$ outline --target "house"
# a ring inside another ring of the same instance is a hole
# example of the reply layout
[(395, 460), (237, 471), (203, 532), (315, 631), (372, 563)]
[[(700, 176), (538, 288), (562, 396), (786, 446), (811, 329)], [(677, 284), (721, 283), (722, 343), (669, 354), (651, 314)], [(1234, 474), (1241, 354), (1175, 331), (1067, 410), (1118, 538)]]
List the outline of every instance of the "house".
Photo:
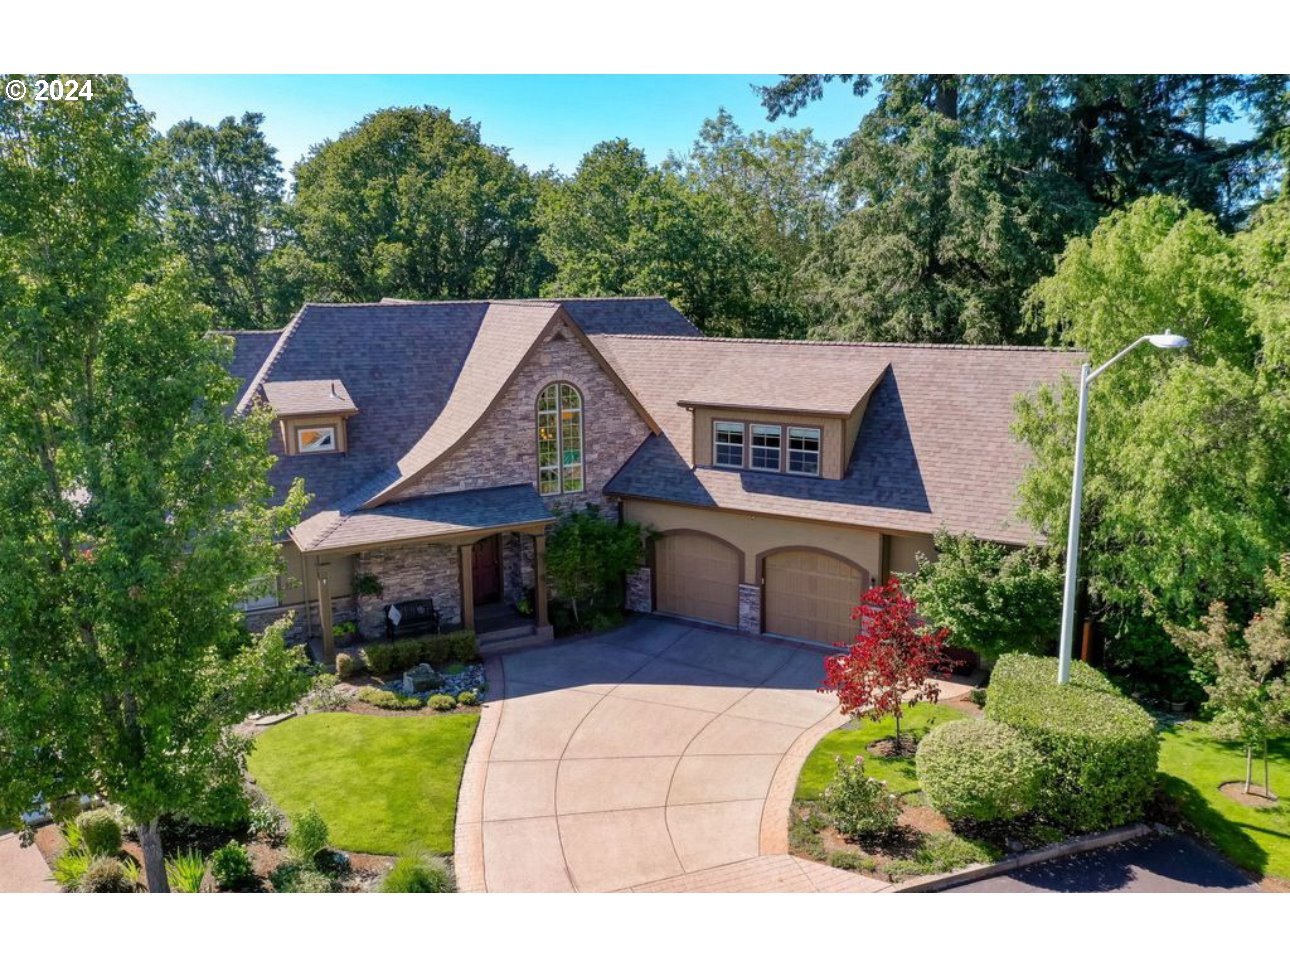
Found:
[[(281, 492), (298, 476), (314, 499), (285, 542), (286, 573), (246, 610), (253, 627), (294, 609), (300, 636), (321, 636), (330, 653), (334, 623), (353, 619), (368, 637), (383, 634), (388, 604), (431, 597), (444, 620), (488, 634), (549, 637), (544, 539), (563, 511), (583, 507), (652, 528), (647, 565), (629, 579), (628, 605), (756, 632), (824, 642), (850, 637), (850, 612), (862, 590), (934, 553), (931, 536), (941, 527), (1015, 545), (1038, 537), (1016, 515), (1016, 489), (1027, 455), (1009, 435), (1015, 397), (1077, 371), (1081, 356), (1058, 350), (920, 345), (816, 343), (708, 338), (659, 297), (332, 305), (307, 304), (280, 332), (233, 332), (240, 413), (260, 404), (271, 408), (275, 419), (273, 485)], [(355, 575), (374, 575), (382, 589), (380, 596), (354, 594)]]

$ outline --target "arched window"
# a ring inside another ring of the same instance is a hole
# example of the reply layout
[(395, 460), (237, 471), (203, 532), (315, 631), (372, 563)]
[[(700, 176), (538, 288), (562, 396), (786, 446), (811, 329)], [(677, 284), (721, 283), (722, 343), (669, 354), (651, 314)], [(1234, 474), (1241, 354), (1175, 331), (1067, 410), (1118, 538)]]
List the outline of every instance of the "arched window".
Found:
[(537, 405), (537, 444), (539, 492), (544, 495), (581, 492), (584, 488), (583, 461), (582, 395), (572, 384), (560, 382), (547, 385), (539, 395)]

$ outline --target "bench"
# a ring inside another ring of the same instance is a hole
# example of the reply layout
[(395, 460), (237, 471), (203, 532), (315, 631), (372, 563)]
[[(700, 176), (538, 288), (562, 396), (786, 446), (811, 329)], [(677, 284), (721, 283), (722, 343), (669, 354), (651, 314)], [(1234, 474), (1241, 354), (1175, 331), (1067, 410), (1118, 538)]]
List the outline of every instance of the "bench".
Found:
[[(440, 614), (434, 606), (432, 600), (427, 598), (397, 602), (385, 608), (386, 639), (425, 634), (437, 634), (440, 630)], [(391, 613), (396, 610), (400, 619), (397, 622), (391, 618)]]

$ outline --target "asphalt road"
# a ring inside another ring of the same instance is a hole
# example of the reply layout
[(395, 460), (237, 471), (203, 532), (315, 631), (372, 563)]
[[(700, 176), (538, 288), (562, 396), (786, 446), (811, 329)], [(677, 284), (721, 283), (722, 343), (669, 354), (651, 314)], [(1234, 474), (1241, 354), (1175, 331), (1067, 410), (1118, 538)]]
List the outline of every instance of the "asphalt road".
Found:
[(1149, 836), (1115, 846), (1038, 864), (1013, 872), (953, 888), (944, 892), (1004, 893), (1049, 892), (1117, 892), (1140, 893), (1217, 892), (1258, 892), (1258, 888), (1244, 873), (1215, 853), (1179, 834)]

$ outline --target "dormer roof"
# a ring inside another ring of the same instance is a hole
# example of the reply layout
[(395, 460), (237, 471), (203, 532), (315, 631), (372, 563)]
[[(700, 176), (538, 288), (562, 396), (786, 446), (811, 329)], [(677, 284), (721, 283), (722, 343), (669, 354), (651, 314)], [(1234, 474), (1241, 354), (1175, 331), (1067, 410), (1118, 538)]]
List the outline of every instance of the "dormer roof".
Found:
[(309, 379), (266, 382), (262, 387), (265, 399), (277, 416), (282, 417), (335, 415), (346, 416), (359, 412), (341, 379)]

